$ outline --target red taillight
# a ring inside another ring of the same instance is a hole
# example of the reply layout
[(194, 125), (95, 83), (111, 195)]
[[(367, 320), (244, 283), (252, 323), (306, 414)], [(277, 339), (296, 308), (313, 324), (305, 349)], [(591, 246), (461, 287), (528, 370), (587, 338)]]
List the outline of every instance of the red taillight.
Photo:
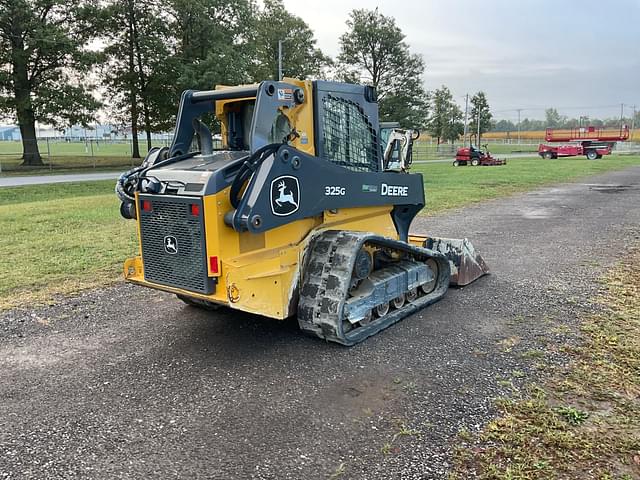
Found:
[(143, 200), (142, 205), (143, 210), (146, 211), (152, 211), (152, 205), (150, 201), (148, 200)]
[(200, 210), (200, 209), (199, 205), (195, 204), (191, 204), (190, 207), (190, 211), (193, 216), (199, 216)]
[(210, 271), (213, 275), (219, 273), (218, 261), (218, 257), (216, 256), (210, 256), (209, 261), (210, 259)]

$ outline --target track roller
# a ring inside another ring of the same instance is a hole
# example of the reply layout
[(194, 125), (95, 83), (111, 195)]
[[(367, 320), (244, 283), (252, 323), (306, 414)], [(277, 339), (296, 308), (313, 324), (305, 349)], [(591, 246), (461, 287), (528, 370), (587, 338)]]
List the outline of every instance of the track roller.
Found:
[[(317, 236), (308, 248), (304, 264), (298, 309), (298, 322), (303, 331), (327, 340), (349, 346), (357, 343), (443, 297), (447, 290), (450, 279), (450, 263), (443, 254), (395, 240), (369, 233), (346, 231), (326, 231)], [(363, 251), (373, 260), (370, 265)]]

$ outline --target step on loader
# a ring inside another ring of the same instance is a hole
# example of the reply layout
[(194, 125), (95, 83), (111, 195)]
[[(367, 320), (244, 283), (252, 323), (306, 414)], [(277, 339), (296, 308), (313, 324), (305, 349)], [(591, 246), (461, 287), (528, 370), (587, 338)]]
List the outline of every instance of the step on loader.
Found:
[[(410, 173), (413, 132), (400, 129), (389, 137), (393, 145), (381, 144), (376, 94), (372, 87), (323, 81), (303, 81), (287, 78), (248, 86), (222, 87), (209, 91), (186, 91), (182, 94), (172, 146), (152, 149), (140, 166), (121, 175), (116, 186), (123, 216), (137, 221), (140, 247), (139, 255), (124, 261), (124, 275), (127, 281), (176, 294), (182, 301), (197, 307), (214, 309), (220, 305), (277, 319), (295, 316), (304, 333), (351, 346), (443, 297), (450, 284), (465, 285), (487, 272), (487, 267), (468, 241), (425, 237), (408, 233), (411, 222), (425, 204), (423, 175)], [(223, 150), (214, 149), (211, 131), (204, 121), (214, 116), (220, 121)]]

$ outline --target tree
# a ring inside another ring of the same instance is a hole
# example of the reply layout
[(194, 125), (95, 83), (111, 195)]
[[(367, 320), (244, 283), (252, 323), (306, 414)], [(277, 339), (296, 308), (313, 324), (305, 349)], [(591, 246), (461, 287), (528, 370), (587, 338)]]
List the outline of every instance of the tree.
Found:
[[(484, 92), (480, 91), (475, 94), (471, 99), (471, 124), (472, 128), (471, 132), (478, 137), (478, 131), (480, 138), (476, 138), (477, 145), (479, 146), (482, 133), (489, 131), (491, 128), (491, 122), (492, 116), (486, 96)], [(478, 121), (479, 123), (479, 129), (478, 126)]]
[(283, 76), (298, 78), (304, 78), (320, 76), (323, 68), (331, 64), (331, 59), (323, 54), (317, 47), (313, 32), (303, 20), (287, 11), (281, 0), (265, 0), (263, 10), (259, 12), (255, 23), (254, 46), (254, 61), (250, 71), (255, 81), (278, 78), (278, 43), (282, 40), (282, 64)]
[(151, 132), (165, 131), (174, 127), (177, 107), (182, 91), (188, 89), (212, 90), (218, 84), (238, 84), (251, 82), (249, 70), (253, 58), (252, 33), (253, 4), (247, 0), (230, 2), (223, 0), (170, 0), (163, 5), (151, 0), (112, 0), (106, 18), (108, 44), (105, 50), (108, 60), (104, 69), (105, 80), (113, 99), (114, 110), (123, 123), (130, 125), (132, 136), (132, 155), (139, 158), (138, 131), (143, 127), (147, 137), (147, 148), (151, 147)]
[(253, 40), (256, 13), (254, 3), (247, 0), (238, 0), (231, 2), (227, 0), (169, 0), (169, 18), (166, 28), (172, 34), (175, 45), (175, 60), (178, 73), (175, 83), (174, 94), (178, 97), (184, 89), (213, 89), (218, 83), (231, 85), (247, 83), (252, 80), (250, 70), (255, 54)]
[(463, 113), (459, 106), (451, 101), (449, 112), (448, 111), (449, 122), (447, 122), (443, 131), (442, 138), (445, 141), (449, 141), (453, 144), (464, 132)]
[(36, 121), (56, 126), (69, 125), (76, 123), (86, 123), (92, 119), (92, 115), (100, 103), (90, 95), (91, 85), (86, 80), (86, 74), (97, 59), (97, 55), (85, 47), (96, 35), (96, 9), (90, 2), (73, 0), (0, 0), (0, 113), (17, 118), (21, 133), (23, 148), (23, 165), (43, 165), (36, 139)]
[(545, 110), (545, 116), (547, 128), (557, 128), (562, 126), (567, 120), (567, 118), (560, 115), (555, 108), (549, 108)]
[(547, 127), (545, 121), (525, 118), (525, 119), (521, 121), (520, 126), (520, 131), (532, 131), (543, 130)]
[(502, 119), (504, 120), (499, 120), (493, 127), (492, 131), (501, 132), (509, 132), (517, 130), (517, 126), (511, 121)]
[(112, 109), (131, 127), (132, 143), (132, 157), (139, 158), (140, 154), (138, 137), (139, 127), (143, 124), (147, 139), (147, 149), (151, 149), (151, 132), (157, 129), (158, 124), (154, 119), (158, 117), (167, 100), (167, 92), (171, 92), (175, 77), (169, 74), (170, 56), (162, 14), (155, 2), (144, 0), (114, 0), (105, 11), (104, 21), (108, 43), (106, 49), (105, 81), (112, 96)]
[(455, 103), (452, 95), (448, 87), (444, 86), (430, 93), (430, 115), (426, 124), (427, 130), (432, 137), (436, 137), (438, 145), (442, 140), (447, 141), (455, 141), (463, 131), (462, 116), (462, 111)]
[(340, 38), (341, 50), (338, 58), (339, 64), (339, 75), (342, 80), (373, 85), (377, 90), (381, 120), (398, 121), (408, 126), (417, 127), (422, 126), (426, 123), (428, 98), (423, 85), (422, 77), (425, 67), (422, 57), (411, 53), (400, 28), (396, 24), (394, 18), (382, 15), (377, 8), (373, 10), (359, 9), (351, 11), (347, 24), (348, 30)]

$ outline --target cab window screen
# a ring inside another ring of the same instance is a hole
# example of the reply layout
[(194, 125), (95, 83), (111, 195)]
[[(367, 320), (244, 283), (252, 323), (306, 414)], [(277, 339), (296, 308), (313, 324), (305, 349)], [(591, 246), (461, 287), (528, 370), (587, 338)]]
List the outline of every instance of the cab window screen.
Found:
[(379, 171), (380, 155), (376, 133), (367, 117), (357, 103), (332, 95), (327, 95), (322, 99), (323, 149), (326, 158), (332, 162), (354, 171)]

